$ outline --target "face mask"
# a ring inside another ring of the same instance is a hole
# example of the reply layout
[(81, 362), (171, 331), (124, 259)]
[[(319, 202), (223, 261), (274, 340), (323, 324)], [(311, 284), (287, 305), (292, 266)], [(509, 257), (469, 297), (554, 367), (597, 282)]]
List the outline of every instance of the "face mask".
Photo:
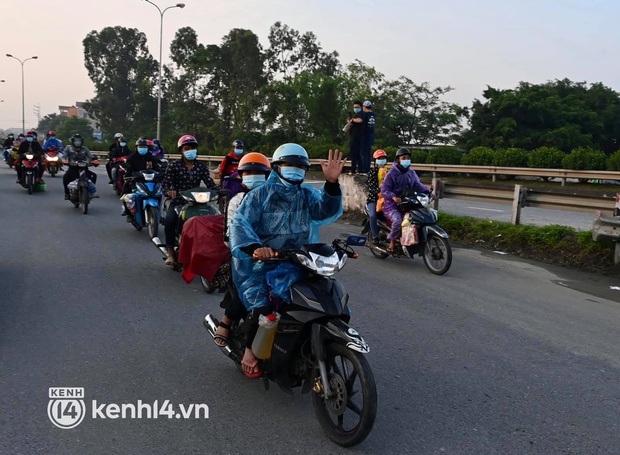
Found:
[(183, 156), (188, 160), (192, 161), (196, 159), (197, 155), (197, 150), (195, 149), (191, 150), (188, 150), (183, 152)]
[(266, 177), (263, 175), (247, 175), (242, 177), (242, 181), (243, 185), (244, 185), (251, 190), (260, 186), (266, 181)]
[(399, 164), (404, 168), (408, 168), (410, 166), (411, 162), (411, 160), (401, 160)]
[(75, 141), (74, 144), (75, 147), (81, 147), (82, 143), (81, 141)]
[(234, 149), (235, 156), (236, 155), (242, 155), (244, 151), (243, 149)]
[(377, 165), (380, 166), (386, 165), (387, 161), (387, 159), (377, 159), (376, 162)]
[(33, 142), (34, 140), (34, 138), (32, 137), (27, 137), (27, 141), (29, 142)]
[(124, 147), (128, 144), (126, 142), (120, 142), (121, 147)]
[(285, 166), (280, 168), (280, 172), (282, 177), (296, 183), (300, 183), (304, 181), (305, 175), (305, 170), (296, 167), (290, 166)]
[(138, 148), (137, 150), (140, 155), (144, 155), (148, 152), (148, 148)]
[(361, 108), (354, 108), (354, 111), (356, 114), (361, 112)]

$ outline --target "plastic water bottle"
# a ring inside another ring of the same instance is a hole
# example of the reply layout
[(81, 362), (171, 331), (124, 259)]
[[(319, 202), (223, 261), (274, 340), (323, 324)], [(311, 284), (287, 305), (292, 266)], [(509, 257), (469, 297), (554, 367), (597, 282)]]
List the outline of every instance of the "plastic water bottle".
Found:
[(280, 314), (276, 313), (273, 313), (266, 316), (264, 315), (260, 315), (259, 320), (259, 328), (252, 344), (252, 350), (257, 359), (267, 359), (271, 357), (271, 353), (274, 340), (280, 318)]

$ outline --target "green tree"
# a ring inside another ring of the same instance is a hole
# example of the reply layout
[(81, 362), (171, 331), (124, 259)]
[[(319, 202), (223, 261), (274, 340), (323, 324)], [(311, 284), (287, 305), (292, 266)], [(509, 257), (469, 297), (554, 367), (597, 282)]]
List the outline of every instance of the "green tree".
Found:
[(475, 100), (471, 109), (469, 128), (462, 138), (463, 145), (467, 148), (482, 146), (497, 148), (517, 147), (530, 150), (542, 147), (556, 147), (565, 152), (577, 147), (593, 147), (609, 153), (618, 149), (616, 144), (620, 134), (620, 94), (599, 83), (591, 84), (564, 79), (540, 84), (521, 82), (517, 88), (508, 90), (501, 90), (489, 87), (483, 92), (483, 101)]
[(96, 95), (86, 104), (86, 110), (99, 120), (103, 131), (121, 130), (127, 135), (142, 135), (145, 128), (153, 131), (156, 119), (156, 105), (153, 101), (158, 72), (158, 64), (148, 52), (146, 36), (138, 30), (117, 26), (104, 28), (100, 32), (94, 31), (90, 32), (83, 41), (85, 65), (90, 78), (95, 85)]
[(61, 117), (62, 119), (61, 123), (56, 128), (57, 137), (63, 141), (66, 145), (72, 135), (78, 133), (88, 142), (92, 141), (93, 137), (93, 129), (90, 124), (89, 120), (76, 117)]

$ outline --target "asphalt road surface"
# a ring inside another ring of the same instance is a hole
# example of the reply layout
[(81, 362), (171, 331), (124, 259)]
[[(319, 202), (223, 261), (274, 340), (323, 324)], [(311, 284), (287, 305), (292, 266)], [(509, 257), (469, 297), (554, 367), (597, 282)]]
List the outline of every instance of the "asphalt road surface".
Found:
[[(62, 198), (61, 180), (48, 178), (47, 192), (31, 195), (14, 183), (14, 175), (4, 164), (0, 171), (0, 208), (2, 215), (0, 286), (0, 454), (307, 454), (545, 454), (618, 454), (620, 445), (620, 291), (613, 290), (620, 280), (550, 267), (489, 252), (455, 247), (453, 267), (444, 277), (427, 272), (421, 260), (377, 260), (363, 247), (359, 259), (350, 261), (339, 275), (351, 295), (352, 323), (372, 346), (368, 357), (377, 385), (379, 406), (375, 428), (366, 441), (352, 449), (342, 449), (326, 439), (313, 415), (310, 396), (284, 394), (274, 386), (265, 393), (261, 381), (249, 381), (215, 346), (201, 324), (206, 312), (220, 314), (219, 295), (205, 295), (197, 282), (187, 285), (178, 274), (167, 269), (145, 232), (137, 232), (119, 215), (120, 203), (102, 177), (98, 185), (100, 199), (94, 200), (86, 216)], [(61, 429), (52, 424), (47, 411), (60, 400), (49, 398), (50, 387), (83, 387), (86, 417), (74, 429)], [(95, 407), (129, 404), (154, 404), (162, 405), (167, 399), (175, 410), (171, 418), (114, 419), (92, 412)], [(338, 223), (323, 229), (324, 241), (359, 231), (359, 227)], [(176, 412), (191, 405), (208, 405), (208, 418), (176, 418)]]

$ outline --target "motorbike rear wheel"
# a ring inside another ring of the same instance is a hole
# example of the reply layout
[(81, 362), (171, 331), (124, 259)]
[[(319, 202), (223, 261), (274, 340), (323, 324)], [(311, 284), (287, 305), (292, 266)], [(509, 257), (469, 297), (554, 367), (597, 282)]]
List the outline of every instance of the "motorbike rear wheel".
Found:
[(204, 291), (208, 294), (212, 294), (216, 289), (216, 287), (212, 286), (210, 282), (205, 278), (201, 276), (200, 278), (202, 287)]
[(381, 259), (386, 259), (389, 255), (390, 254), (384, 252), (380, 249), (374, 245), (372, 234), (370, 230), (371, 229), (368, 229), (367, 236), (367, 245), (374, 257)]
[(148, 226), (149, 237), (152, 239), (158, 236), (159, 223), (158, 220), (158, 212), (157, 207), (153, 206), (147, 206), (144, 214), (146, 223)]
[(80, 205), (82, 205), (82, 210), (83, 214), (87, 214), (88, 212), (89, 199), (88, 188), (84, 186), (80, 186), (79, 191), (79, 197)]
[(330, 398), (325, 398), (323, 393), (312, 392), (312, 397), (315, 414), (321, 426), (329, 438), (339, 445), (345, 447), (353, 446), (362, 442), (371, 432), (376, 417), (377, 403), (376, 387), (372, 371), (365, 357), (360, 353), (352, 350), (340, 343), (332, 342), (326, 346), (326, 366), (331, 388), (335, 395)]
[(435, 234), (431, 234), (424, 245), (423, 258), (425, 264), (431, 273), (438, 275), (445, 274), (450, 268), (452, 260), (452, 251), (450, 243), (448, 239), (439, 236)]

